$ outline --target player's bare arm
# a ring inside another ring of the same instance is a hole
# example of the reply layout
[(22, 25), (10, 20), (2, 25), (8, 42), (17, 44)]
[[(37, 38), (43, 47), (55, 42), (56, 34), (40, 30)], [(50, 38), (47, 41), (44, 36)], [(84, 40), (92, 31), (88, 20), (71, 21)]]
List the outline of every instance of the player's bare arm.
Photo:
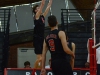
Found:
[(45, 39), (43, 45), (43, 46), (42, 59), (42, 68), (45, 68), (45, 66), (46, 54), (48, 50), (48, 48), (45, 42)]
[(45, 39), (43, 45), (43, 46), (42, 59), (42, 64), (41, 73), (42, 75), (46, 75), (45, 64), (46, 58), (46, 54), (48, 50), (48, 48), (45, 42)]
[(44, 7), (45, 1), (46, 0), (42, 0), (41, 5), (40, 4), (39, 9), (35, 16), (36, 19), (39, 19), (40, 14), (41, 15), (43, 7)]
[[(72, 56), (71, 59), (70, 63), (72, 67), (73, 70), (74, 67), (74, 58)], [(75, 45), (76, 44), (72, 43), (72, 51), (75, 55)]]
[(58, 35), (60, 36), (58, 37), (62, 40), (61, 41), (64, 51), (68, 54), (69, 54), (73, 57), (75, 57), (73, 52), (68, 48), (66, 40), (66, 36), (64, 31), (60, 31)]
[(43, 14), (44, 16), (45, 17), (48, 13), (52, 4), (52, 0), (49, 0), (49, 2), (45, 11)]

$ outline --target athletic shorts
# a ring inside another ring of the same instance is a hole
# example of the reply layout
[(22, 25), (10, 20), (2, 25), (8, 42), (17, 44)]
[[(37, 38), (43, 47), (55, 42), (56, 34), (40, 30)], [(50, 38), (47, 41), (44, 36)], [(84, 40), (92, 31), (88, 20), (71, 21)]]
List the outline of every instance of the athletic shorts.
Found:
[(52, 61), (51, 65), (52, 71), (54, 74), (55, 75), (73, 75), (73, 72), (71, 66), (69, 62), (63, 59), (59, 60), (61, 59)]
[(33, 37), (33, 45), (35, 49), (34, 50), (35, 54), (42, 54), (43, 46), (43, 44), (44, 38), (37, 37)]

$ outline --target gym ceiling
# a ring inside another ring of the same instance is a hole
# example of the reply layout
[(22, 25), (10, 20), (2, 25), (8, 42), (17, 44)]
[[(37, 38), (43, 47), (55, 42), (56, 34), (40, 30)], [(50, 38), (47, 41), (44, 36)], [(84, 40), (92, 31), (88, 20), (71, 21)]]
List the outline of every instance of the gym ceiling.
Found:
[(25, 4), (37, 2), (42, 0), (0, 0), (0, 7), (12, 6), (17, 5)]
[[(91, 16), (91, 12), (89, 13), (88, 14), (90, 14), (90, 15), (87, 15), (87, 13), (86, 10), (78, 10), (78, 9), (94, 9), (95, 5), (98, 0), (70, 0), (74, 6), (76, 7), (77, 10), (79, 11), (80, 14), (86, 20), (86, 18), (87, 16)], [(42, 0), (0, 0), (0, 7), (6, 7), (6, 6), (14, 6), (14, 5), (29, 4), (29, 3), (34, 3), (34, 2), (37, 2)], [(69, 0), (68, 0), (69, 1)]]

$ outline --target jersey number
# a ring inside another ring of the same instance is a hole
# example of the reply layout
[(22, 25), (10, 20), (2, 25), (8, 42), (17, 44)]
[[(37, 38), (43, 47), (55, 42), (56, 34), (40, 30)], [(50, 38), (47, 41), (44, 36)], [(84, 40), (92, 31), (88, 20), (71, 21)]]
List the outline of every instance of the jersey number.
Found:
[(55, 51), (55, 46), (54, 41), (55, 40), (51, 39), (49, 41), (50, 50), (53, 51)]

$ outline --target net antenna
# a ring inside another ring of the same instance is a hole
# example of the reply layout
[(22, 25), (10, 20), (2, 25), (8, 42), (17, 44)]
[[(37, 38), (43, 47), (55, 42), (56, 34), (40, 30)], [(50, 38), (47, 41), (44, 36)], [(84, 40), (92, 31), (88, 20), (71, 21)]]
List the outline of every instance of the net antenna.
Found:
[(91, 15), (92, 15), (93, 18), (90, 19), (93, 19), (93, 26), (92, 31), (93, 29), (93, 33), (94, 37), (93, 35), (94, 42), (94, 46), (91, 47), (94, 48), (100, 45), (100, 43), (96, 44), (96, 9), (100, 6), (100, 2), (98, 1), (95, 6), (94, 10), (93, 10)]

